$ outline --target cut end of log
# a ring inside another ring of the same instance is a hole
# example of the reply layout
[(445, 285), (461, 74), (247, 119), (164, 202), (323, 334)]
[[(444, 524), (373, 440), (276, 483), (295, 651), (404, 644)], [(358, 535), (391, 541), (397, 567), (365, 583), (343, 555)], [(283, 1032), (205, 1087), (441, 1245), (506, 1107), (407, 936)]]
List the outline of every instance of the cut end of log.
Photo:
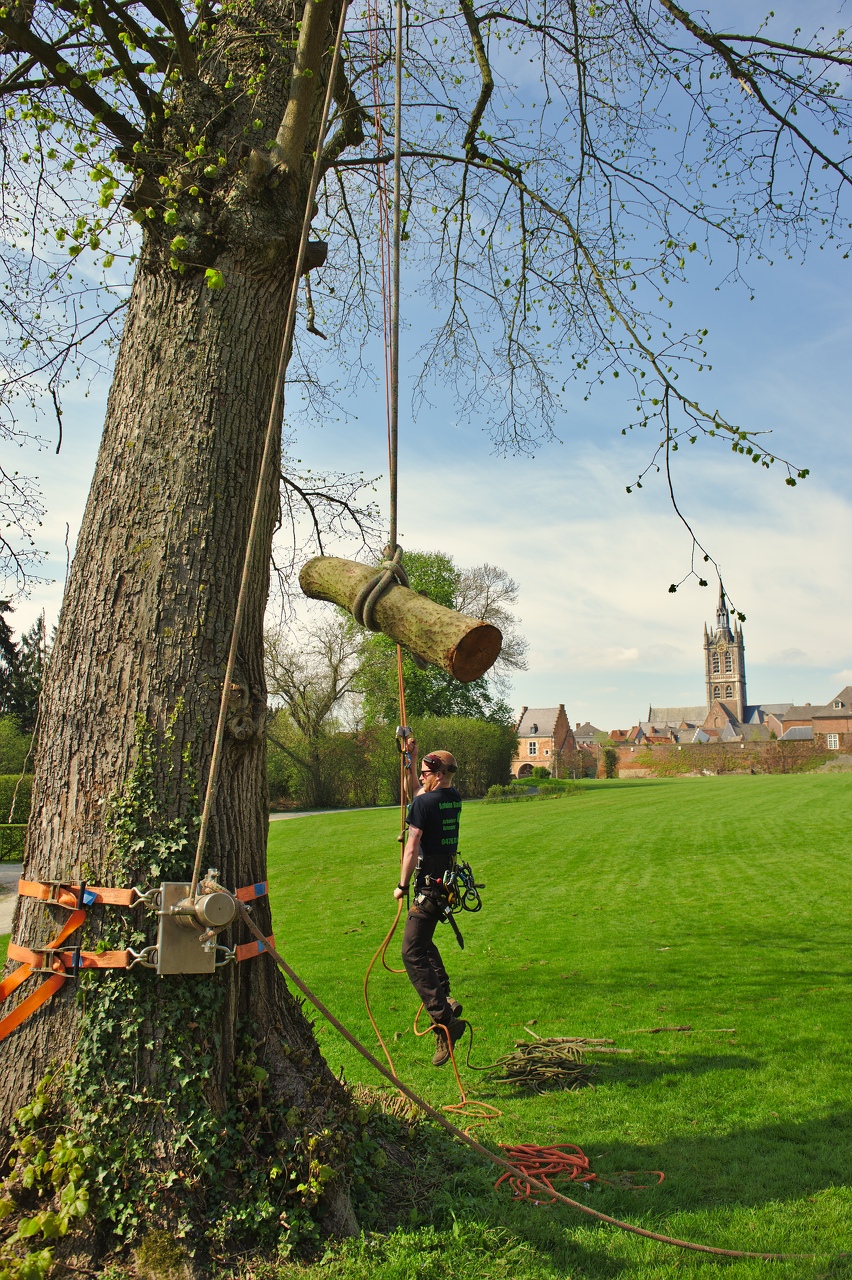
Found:
[(467, 632), (458, 643), (450, 657), (450, 667), (452, 675), (462, 683), (468, 683), (477, 679), (489, 670), (499, 656), (502, 644), (502, 634), (497, 627), (487, 623), (482, 623)]

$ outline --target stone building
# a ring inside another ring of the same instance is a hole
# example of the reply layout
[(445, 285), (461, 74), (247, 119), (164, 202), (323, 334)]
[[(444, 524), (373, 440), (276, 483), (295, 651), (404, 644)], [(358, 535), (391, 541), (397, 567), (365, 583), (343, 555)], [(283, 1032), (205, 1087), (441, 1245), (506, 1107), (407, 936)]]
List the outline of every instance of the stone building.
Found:
[(852, 686), (845, 687), (826, 706), (795, 706), (788, 702), (768, 704), (748, 704), (743, 635), (738, 620), (732, 627), (724, 590), (721, 583), (715, 628), (704, 627), (704, 661), (707, 704), (703, 707), (649, 707), (647, 719), (630, 731), (629, 740), (634, 745), (662, 743), (741, 743), (812, 741), (822, 750), (852, 750)]
[(704, 706), (649, 708), (647, 720), (631, 731), (632, 740), (639, 744), (643, 742), (703, 743), (710, 742), (755, 742), (783, 737), (785, 729), (785, 716), (791, 707), (791, 703), (748, 704), (743, 634), (738, 619), (732, 625), (724, 589), (721, 583), (714, 627), (708, 628), (705, 623), (703, 641), (706, 702)]
[(716, 614), (716, 628), (708, 631), (706, 623), (704, 629), (704, 648), (706, 699), (707, 706), (711, 707), (714, 702), (719, 701), (730, 711), (737, 722), (744, 722), (747, 704), (744, 645), (741, 627), (736, 618), (732, 629), (724, 590), (721, 583)]
[(561, 776), (565, 769), (565, 762), (576, 750), (575, 742), (564, 704), (551, 708), (523, 708), (516, 729), (518, 737), (518, 751), (511, 765), (512, 775), (517, 778), (529, 777), (536, 766), (543, 766), (554, 776)]

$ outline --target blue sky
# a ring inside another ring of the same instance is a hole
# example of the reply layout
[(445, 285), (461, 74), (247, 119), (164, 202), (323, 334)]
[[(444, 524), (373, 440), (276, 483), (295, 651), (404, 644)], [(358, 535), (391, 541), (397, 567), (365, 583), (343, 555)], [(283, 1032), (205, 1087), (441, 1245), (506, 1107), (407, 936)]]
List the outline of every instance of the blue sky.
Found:
[[(496, 457), (479, 423), (460, 423), (445, 388), (433, 387), (433, 407), (413, 422), (410, 408), (420, 302), (415, 295), (404, 301), (400, 500), (403, 545), (450, 552), (462, 566), (491, 561), (507, 569), (521, 586), (518, 611), (530, 643), (530, 669), (514, 680), (516, 706), (565, 704), (571, 721), (591, 720), (602, 729), (629, 727), (653, 705), (693, 704), (703, 700), (702, 627), (715, 614), (716, 588), (687, 583), (673, 596), (667, 588), (689, 568), (689, 540), (669, 505), (661, 476), (629, 496), (625, 490), (652, 453), (652, 440), (620, 433), (630, 416), (630, 401), (608, 386), (586, 404), (579, 386), (570, 394), (556, 427), (561, 441), (544, 446), (534, 458)], [(764, 471), (717, 442), (703, 442), (676, 455), (678, 498), (703, 541), (719, 562), (728, 591), (747, 618), (744, 628), (750, 701), (825, 701), (852, 678), (852, 603), (848, 549), (852, 542), (852, 443), (849, 430), (849, 355), (852, 327), (850, 263), (830, 248), (807, 259), (757, 265), (746, 272), (754, 289), (719, 284), (725, 265), (694, 263), (691, 283), (677, 291), (674, 315), (678, 329), (706, 325), (712, 371), (697, 375), (694, 384), (705, 404), (756, 430), (772, 430), (772, 449), (812, 472), (795, 490), (785, 486), (780, 468)], [(19, 604), (16, 622), (25, 626), (43, 607), (51, 621), (57, 614), (64, 572), (66, 520), (73, 546), (97, 450), (107, 386), (98, 382), (86, 399), (77, 383), (66, 391), (65, 445), (59, 458), (47, 450), (24, 464), (39, 473), (49, 507), (43, 530), (53, 582)], [(383, 387), (362, 389), (350, 402), (356, 417), (320, 423), (292, 407), (287, 418), (299, 437), (296, 454), (307, 465), (384, 474), (386, 468)]]

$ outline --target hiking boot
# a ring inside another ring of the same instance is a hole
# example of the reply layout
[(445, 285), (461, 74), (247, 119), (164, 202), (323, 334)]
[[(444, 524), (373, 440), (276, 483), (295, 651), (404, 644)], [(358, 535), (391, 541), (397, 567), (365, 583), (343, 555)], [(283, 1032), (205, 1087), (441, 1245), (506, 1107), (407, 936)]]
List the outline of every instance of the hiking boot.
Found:
[(445, 1065), (450, 1059), (450, 1047), (448, 1043), (447, 1030), (449, 1034), (449, 1040), (454, 1047), (463, 1034), (467, 1026), (466, 1022), (457, 1018), (453, 1018), (446, 1028), (441, 1024), (436, 1024), (433, 1029), (438, 1039), (438, 1045), (432, 1060), (432, 1066), (439, 1067)]
[(463, 1008), (462, 1004), (457, 1000), (448, 996), (447, 999), (447, 1003), (454, 1019), (460, 1018), (462, 1014)]

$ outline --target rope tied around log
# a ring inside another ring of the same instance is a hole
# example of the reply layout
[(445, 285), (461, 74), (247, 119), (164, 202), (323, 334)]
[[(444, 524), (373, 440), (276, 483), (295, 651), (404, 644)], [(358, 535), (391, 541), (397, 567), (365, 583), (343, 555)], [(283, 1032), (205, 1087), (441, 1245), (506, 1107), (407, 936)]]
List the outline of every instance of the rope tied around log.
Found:
[(405, 587), (411, 587), (407, 575), (402, 563), (402, 549), (398, 544), (393, 548), (389, 543), (385, 548), (382, 561), (374, 578), (370, 579), (359, 591), (352, 605), (352, 614), (359, 624), (374, 632), (381, 632), (381, 628), (374, 620), (374, 610), (382, 595), (395, 583)]
[[(357, 623), (377, 634), (382, 629), (375, 620), (374, 611), (380, 599), (390, 587), (397, 584), (410, 589), (409, 579), (402, 563), (402, 548), (398, 544), (392, 547), (390, 543), (384, 549), (383, 558), (374, 577), (363, 585), (352, 604), (352, 613)], [(411, 656), (416, 665), (422, 670), (427, 669), (429, 664), (420, 656), (412, 652)]]

